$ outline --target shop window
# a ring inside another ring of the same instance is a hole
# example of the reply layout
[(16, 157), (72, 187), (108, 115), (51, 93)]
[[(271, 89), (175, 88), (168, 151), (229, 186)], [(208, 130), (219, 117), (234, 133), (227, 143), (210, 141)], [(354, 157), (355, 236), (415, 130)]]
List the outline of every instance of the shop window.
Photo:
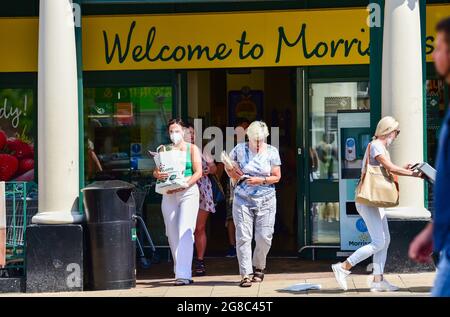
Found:
[[(156, 180), (151, 175), (155, 166), (154, 160), (148, 155), (148, 151), (155, 151), (160, 144), (168, 144), (167, 122), (172, 117), (174, 100), (173, 88), (169, 86), (157, 87), (98, 88), (90, 88), (84, 89), (85, 138), (85, 180), (86, 184), (99, 180), (121, 179), (140, 187), (150, 184)], [(159, 246), (167, 245), (164, 228), (164, 223), (160, 209), (160, 195), (155, 193), (152, 187), (140, 211), (146, 221), (154, 243)]]
[[(445, 82), (442, 80), (435, 79), (426, 81), (426, 116), (427, 120), (426, 125), (427, 149), (427, 154), (428, 162), (431, 166), (435, 166), (435, 162), (438, 144), (439, 133), (443, 118), (445, 117), (446, 108), (445, 87)], [(433, 210), (434, 203), (433, 194), (433, 188), (432, 184), (428, 183), (428, 209)]]
[(86, 182), (103, 179), (119, 179), (135, 182), (147, 182), (154, 167), (154, 161), (148, 154), (148, 150), (155, 151), (160, 144), (169, 143), (166, 128), (168, 120), (172, 117), (173, 97), (172, 87), (129, 87), (127, 88), (88, 88), (84, 90), (85, 111), (86, 169)]
[(310, 85), (310, 131), (311, 181), (318, 180), (338, 180), (338, 151), (337, 144), (338, 140), (337, 136), (338, 132), (337, 127), (337, 110), (370, 110), (369, 89), (369, 82), (334, 82), (332, 83), (314, 83)]
[(340, 240), (339, 229), (339, 202), (320, 202), (311, 204), (312, 236), (312, 244), (339, 244)]
[(34, 89), (0, 88), (0, 177), (0, 181), (35, 181), (34, 161), (35, 157), (34, 145), (35, 139), (35, 129), (36, 119)]

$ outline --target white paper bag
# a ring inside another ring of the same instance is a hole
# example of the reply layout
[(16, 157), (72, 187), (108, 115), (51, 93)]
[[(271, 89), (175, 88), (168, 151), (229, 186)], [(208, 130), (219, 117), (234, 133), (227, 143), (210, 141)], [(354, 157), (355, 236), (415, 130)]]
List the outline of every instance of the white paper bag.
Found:
[(321, 290), (321, 286), (320, 284), (304, 283), (300, 283), (298, 284), (292, 285), (288, 287), (281, 289), (281, 291), (300, 292), (310, 290)]
[[(168, 173), (168, 178), (165, 180), (157, 180), (155, 188), (155, 191), (160, 194), (166, 194), (168, 190), (173, 190), (181, 188), (186, 188), (187, 186), (184, 175), (186, 163), (186, 152), (174, 149), (166, 151), (164, 146), (162, 151), (158, 151), (157, 155), (154, 156), (155, 163), (158, 167), (161, 173), (162, 172)], [(158, 150), (161, 148), (160, 146)]]

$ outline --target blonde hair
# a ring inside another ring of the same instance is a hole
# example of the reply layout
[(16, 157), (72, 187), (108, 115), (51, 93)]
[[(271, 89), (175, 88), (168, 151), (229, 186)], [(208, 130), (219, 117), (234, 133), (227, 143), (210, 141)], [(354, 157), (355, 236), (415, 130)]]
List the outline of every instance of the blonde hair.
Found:
[(247, 129), (247, 135), (249, 139), (254, 140), (262, 140), (268, 137), (269, 133), (267, 125), (262, 121), (253, 121), (249, 126)]
[(390, 116), (384, 116), (378, 123), (376, 128), (375, 135), (373, 139), (390, 134), (392, 132), (398, 130), (399, 124), (399, 122), (392, 117)]

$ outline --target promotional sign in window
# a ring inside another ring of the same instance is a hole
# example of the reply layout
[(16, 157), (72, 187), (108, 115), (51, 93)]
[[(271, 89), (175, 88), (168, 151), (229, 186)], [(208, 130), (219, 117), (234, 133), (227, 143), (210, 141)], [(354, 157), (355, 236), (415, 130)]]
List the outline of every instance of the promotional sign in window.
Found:
[(116, 121), (118, 126), (125, 126), (132, 125), (134, 122), (133, 108), (133, 104), (129, 102), (123, 102), (119, 103), (115, 103), (115, 113)]
[(243, 89), (239, 91), (229, 91), (229, 123), (231, 126), (235, 126), (238, 119), (246, 119), (251, 122), (255, 120), (261, 120), (262, 115), (263, 103), (263, 92), (259, 90), (252, 90), (248, 87), (243, 87)]
[(34, 105), (33, 90), (29, 89), (0, 89), (0, 181), (34, 181), (34, 138), (33, 134), (34, 128)]
[(370, 237), (366, 225), (356, 209), (355, 200), (355, 190), (361, 174), (362, 165), (364, 164), (363, 159), (366, 149), (370, 141), (370, 112), (366, 111), (349, 111), (345, 112), (338, 112), (337, 117), (338, 122), (339, 144), (339, 188), (340, 232), (340, 242), (342, 251), (352, 251), (371, 242)]

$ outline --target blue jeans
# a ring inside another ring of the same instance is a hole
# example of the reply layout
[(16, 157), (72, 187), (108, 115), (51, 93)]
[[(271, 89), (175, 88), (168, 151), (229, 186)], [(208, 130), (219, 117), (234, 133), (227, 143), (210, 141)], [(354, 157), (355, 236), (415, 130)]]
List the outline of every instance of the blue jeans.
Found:
[(437, 270), (437, 274), (431, 296), (435, 297), (450, 297), (450, 246), (447, 246), (441, 253), (439, 262)]

